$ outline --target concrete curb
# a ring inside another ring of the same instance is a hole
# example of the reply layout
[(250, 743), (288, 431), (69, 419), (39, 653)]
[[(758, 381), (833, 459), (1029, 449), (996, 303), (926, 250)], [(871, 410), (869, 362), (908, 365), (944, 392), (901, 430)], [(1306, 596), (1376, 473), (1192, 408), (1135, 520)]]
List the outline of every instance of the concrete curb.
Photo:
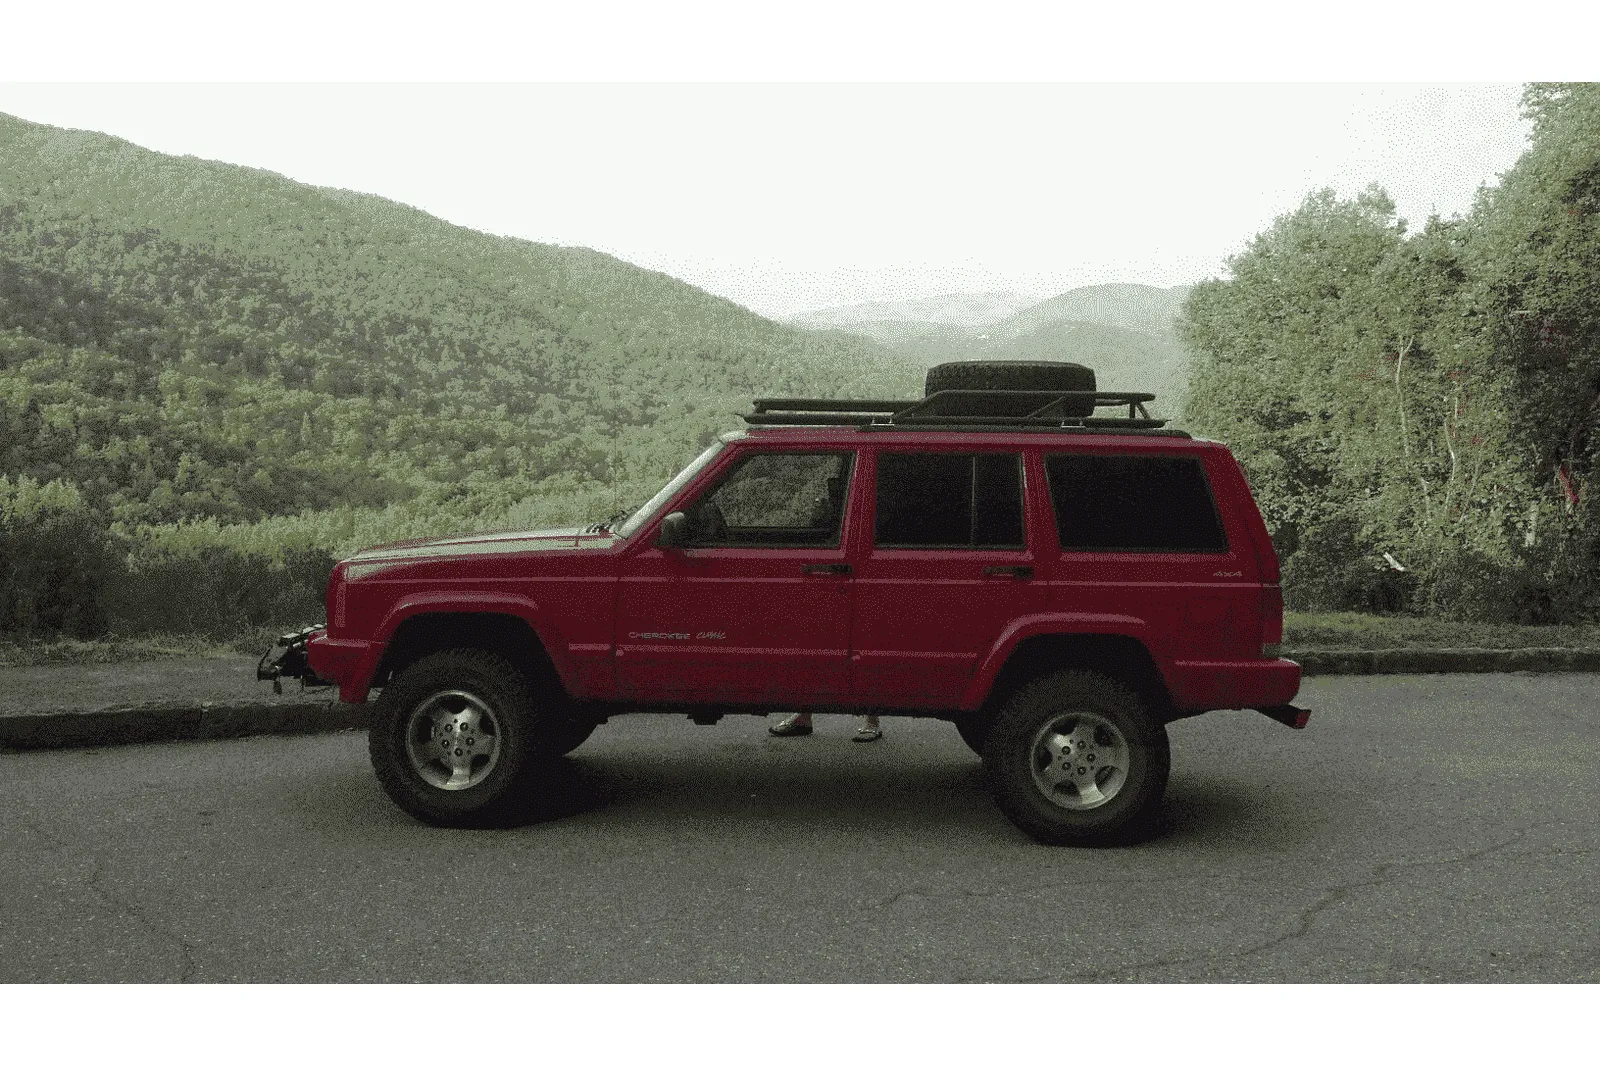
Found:
[[(324, 699), (297, 703), (277, 703), (247, 700), (229, 704), (160, 702), (30, 715), (0, 716), (0, 749), (27, 750), (184, 740), (218, 739), (266, 734), (308, 734), (367, 728), (372, 705), (352, 705)], [(1600, 672), (1600, 649), (1391, 649), (1371, 651), (1288, 649), (1284, 654), (1300, 663), (1306, 676), (1450, 673), (1560, 672)]]
[(1539, 649), (1423, 649), (1409, 648), (1363, 651), (1306, 649), (1285, 651), (1285, 655), (1301, 664), (1305, 676), (1446, 673), (1570, 672), (1600, 672), (1600, 649), (1543, 648)]
[(182, 740), (217, 739), (266, 734), (307, 734), (366, 728), (370, 717), (370, 705), (346, 704), (335, 701), (321, 700), (296, 703), (241, 702), (224, 705), (163, 702), (31, 715), (0, 716), (0, 748), (24, 750)]

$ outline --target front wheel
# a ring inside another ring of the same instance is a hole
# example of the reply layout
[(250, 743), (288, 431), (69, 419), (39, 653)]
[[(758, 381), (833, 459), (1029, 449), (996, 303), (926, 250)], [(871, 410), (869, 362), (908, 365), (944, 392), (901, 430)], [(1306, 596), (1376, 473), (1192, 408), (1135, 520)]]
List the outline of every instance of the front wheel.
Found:
[(429, 824), (459, 827), (491, 824), (510, 809), (523, 783), (539, 768), (541, 752), (536, 745), (540, 717), (526, 677), (504, 658), (483, 651), (460, 649), (430, 655), (406, 668), (381, 692), (369, 737), (369, 756), (381, 786), (402, 809)]
[(997, 804), (1013, 823), (1041, 842), (1059, 845), (1092, 845), (1130, 842), (1144, 836), (1153, 825), (1169, 777), (1170, 753), (1165, 728), (1148, 714), (1138, 695), (1125, 685), (1096, 673), (1065, 671), (1037, 679), (1016, 692), (997, 717), (984, 748), (984, 760)]

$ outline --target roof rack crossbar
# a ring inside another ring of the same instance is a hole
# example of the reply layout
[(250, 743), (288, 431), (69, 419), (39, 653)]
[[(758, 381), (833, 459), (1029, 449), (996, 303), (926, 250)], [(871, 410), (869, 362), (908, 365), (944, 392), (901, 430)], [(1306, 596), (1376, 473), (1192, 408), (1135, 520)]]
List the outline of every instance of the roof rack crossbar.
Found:
[[(753, 411), (743, 417), (748, 424), (760, 426), (793, 426), (816, 425), (855, 426), (882, 430), (924, 428), (1019, 428), (1146, 432), (1163, 428), (1167, 420), (1150, 418), (1143, 404), (1156, 398), (1153, 393), (1052, 390), (941, 390), (918, 400), (869, 400), (805, 398), (761, 398), (753, 400)], [(1094, 408), (1128, 406), (1127, 417), (1097, 417), (1068, 410), (1068, 404), (1081, 411), (1087, 399)], [(961, 410), (964, 401), (971, 401), (969, 410)]]
[(997, 425), (984, 421), (975, 421), (946, 426), (908, 426), (877, 422), (857, 427), (861, 432), (926, 431), (941, 429), (968, 432), (1082, 434), (1174, 437), (1192, 440), (1191, 434), (1184, 430), (1164, 428), (1162, 420), (1152, 420), (1156, 426), (1128, 425), (1126, 419), (1109, 419), (1097, 424), (1084, 425), (1073, 421), (1018, 425)]
[(870, 426), (878, 423), (878, 419), (872, 414), (828, 413), (753, 413), (742, 416), (747, 424), (758, 426)]
[(889, 425), (902, 427), (921, 426), (958, 426), (975, 424), (1068, 427), (1081, 426), (1115, 428), (1159, 428), (1167, 422), (1163, 419), (1116, 418), (1056, 416), (1034, 417), (1026, 416), (972, 415), (929, 415), (905, 419), (894, 419)]
[[(1093, 407), (1130, 405), (1129, 417), (1134, 417), (1134, 406), (1156, 399), (1153, 393), (1055, 390), (984, 390), (952, 389), (938, 391), (895, 412), (897, 421), (908, 417), (919, 416), (924, 412), (945, 414), (962, 413), (951, 409), (961, 407), (964, 401), (998, 401), (1029, 407), (1028, 414), (1041, 417), (1059, 417), (1059, 409), (1075, 399), (1079, 407), (1087, 399)], [(1072, 414), (1065, 417), (1083, 417)]]
[(869, 400), (782, 398), (759, 398), (752, 401), (754, 413), (785, 412), (825, 412), (896, 413), (923, 402), (915, 400)]

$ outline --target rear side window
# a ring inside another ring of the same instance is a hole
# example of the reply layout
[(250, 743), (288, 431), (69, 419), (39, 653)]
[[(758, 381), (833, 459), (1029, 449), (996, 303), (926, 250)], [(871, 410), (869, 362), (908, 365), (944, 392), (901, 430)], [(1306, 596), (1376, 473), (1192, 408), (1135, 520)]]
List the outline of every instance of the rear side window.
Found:
[(1227, 543), (1201, 460), (1189, 457), (1069, 454), (1055, 454), (1044, 459), (1062, 549), (1066, 551), (1125, 552), (1227, 553)]
[(875, 546), (882, 548), (918, 548), (1021, 549), (1024, 545), (1021, 458), (1019, 454), (885, 453), (878, 456), (875, 519)]

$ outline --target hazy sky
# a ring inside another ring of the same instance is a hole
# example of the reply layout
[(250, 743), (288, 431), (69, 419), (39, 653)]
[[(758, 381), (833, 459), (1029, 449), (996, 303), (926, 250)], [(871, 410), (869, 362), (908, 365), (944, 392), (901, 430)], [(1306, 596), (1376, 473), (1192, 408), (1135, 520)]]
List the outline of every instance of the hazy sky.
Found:
[(1526, 143), (1516, 84), (1398, 85), (793, 84), (47, 85), (0, 83), (0, 111), (48, 124), (107, 132), (152, 149), (265, 168), (314, 185), (350, 188), (399, 200), (463, 226), (540, 241), (592, 247), (671, 274), (772, 316), (873, 299), (1009, 290), (1040, 299), (1079, 285), (1114, 280), (1174, 286), (1217, 274), (1250, 237), (1320, 186), (1351, 193), (1374, 181), (1388, 189), (1410, 222), (1467, 211), (1476, 189), (1512, 164)]

